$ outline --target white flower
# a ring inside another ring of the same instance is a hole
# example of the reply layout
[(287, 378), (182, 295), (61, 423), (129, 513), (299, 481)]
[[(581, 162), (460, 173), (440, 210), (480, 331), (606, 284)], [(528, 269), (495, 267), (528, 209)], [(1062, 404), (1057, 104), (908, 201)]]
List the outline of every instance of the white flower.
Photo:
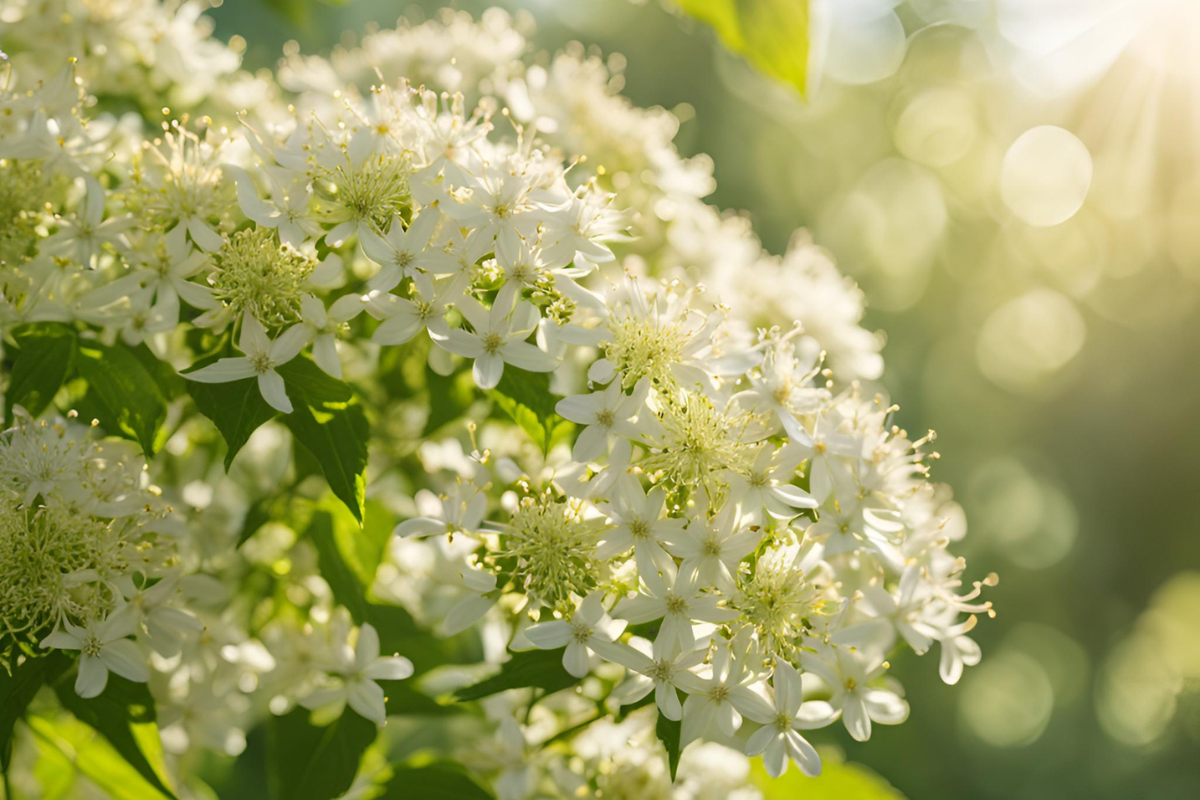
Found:
[(393, 217), (388, 232), (382, 235), (368, 228), (360, 230), (360, 242), (365, 253), (373, 261), (381, 265), (379, 271), (368, 280), (368, 289), (378, 291), (390, 291), (406, 277), (411, 277), (424, 272), (435, 274), (450, 274), (460, 271), (456, 259), (430, 243), (440, 220), (440, 214), (434, 208), (427, 208), (414, 217), (406, 228), (401, 217)]
[(292, 413), (293, 407), (287, 395), (283, 378), (275, 371), (276, 367), (288, 362), (302, 350), (306, 343), (307, 329), (301, 325), (294, 325), (286, 330), (274, 341), (270, 340), (263, 326), (251, 315), (243, 315), (239, 347), (245, 356), (221, 358), (215, 363), (183, 375), (186, 379), (207, 383), (224, 383), (257, 376), (259, 389), (266, 402), (278, 411), (287, 414)]
[(556, 362), (551, 356), (525, 340), (536, 327), (540, 316), (535, 306), (525, 301), (516, 301), (515, 293), (502, 290), (489, 311), (471, 296), (455, 301), (458, 309), (474, 330), (452, 329), (438, 333), (431, 329), (430, 334), (441, 347), (457, 355), (474, 359), (473, 374), (477, 386), (481, 389), (492, 389), (499, 383), (506, 363), (526, 371), (547, 372), (556, 368)]
[(747, 717), (764, 725), (747, 740), (746, 753), (752, 756), (761, 754), (767, 771), (775, 779), (786, 772), (789, 756), (804, 774), (814, 777), (821, 773), (820, 757), (812, 746), (798, 731), (826, 726), (831, 716), (828, 704), (820, 701), (804, 703), (801, 678), (792, 665), (782, 660), (777, 660), (773, 679), (774, 697), (774, 711), (763, 716), (755, 716), (758, 712), (752, 710), (746, 713)]
[(532, 625), (524, 632), (529, 641), (541, 649), (554, 649), (565, 646), (563, 665), (567, 672), (581, 679), (588, 673), (589, 646), (594, 642), (612, 643), (624, 632), (625, 622), (611, 619), (605, 612), (602, 603), (603, 593), (593, 592), (583, 600), (569, 621), (555, 620)]
[(685, 529), (668, 536), (664, 543), (671, 554), (682, 559), (679, 570), (692, 576), (699, 585), (731, 591), (735, 588), (737, 565), (761, 543), (761, 532), (740, 515), (739, 507), (730, 501), (714, 520), (696, 517)]
[(823, 648), (817, 653), (804, 653), (801, 658), (805, 669), (822, 679), (833, 692), (829, 702), (832, 707), (840, 710), (847, 731), (858, 741), (865, 741), (870, 738), (872, 721), (884, 724), (899, 724), (907, 718), (909, 710), (906, 702), (894, 692), (871, 684), (886, 672), (882, 657), (875, 657), (868, 661), (860, 651), (849, 653), (843, 648)]
[(132, 607), (125, 604), (109, 614), (104, 620), (91, 622), (83, 628), (68, 621), (40, 642), (40, 647), (81, 651), (74, 691), (82, 698), (97, 697), (107, 685), (109, 671), (134, 682), (147, 682), (149, 675), (142, 654), (135, 643), (127, 637), (135, 632), (137, 621)]
[(364, 301), (360, 295), (346, 295), (336, 300), (327, 311), (322, 301), (310, 294), (305, 294), (301, 301), (301, 323), (313, 345), (313, 359), (321, 369), (334, 378), (342, 379), (342, 369), (336, 346), (337, 333), (345, 323), (357, 316), (364, 309)]
[(85, 267), (94, 267), (103, 246), (107, 245), (122, 253), (130, 247), (124, 232), (135, 225), (135, 221), (130, 214), (105, 220), (105, 190), (95, 178), (86, 176), (86, 192), (76, 212), (71, 218), (58, 218), (59, 230), (44, 241), (44, 252), (73, 256), (76, 262)]
[(370, 623), (364, 623), (360, 629), (352, 658), (338, 670), (340, 677), (339, 685), (326, 689), (319, 689), (303, 699), (302, 704), (309, 708), (337, 707), (347, 704), (361, 716), (378, 724), (386, 723), (386, 699), (384, 689), (376, 682), (382, 680), (400, 680), (410, 677), (414, 670), (410, 660), (401, 656), (381, 657), (378, 633)]
[[(650, 576), (669, 571), (674, 565), (669, 554), (664, 550), (663, 543), (683, 529), (686, 521), (665, 516), (666, 493), (662, 487), (654, 487), (647, 493), (636, 476), (620, 470), (610, 485), (607, 481), (601, 488), (611, 492), (612, 500), (602, 508), (609, 516), (613, 525), (604, 529), (601, 542), (596, 549), (596, 558), (607, 559), (633, 549), (639, 575)], [(619, 465), (610, 464), (609, 469), (592, 482), (597, 482), (619, 469)]]
[(136, 610), (139, 621), (137, 633), (154, 652), (166, 659), (179, 654), (184, 637), (192, 636), (204, 629), (203, 623), (192, 614), (170, 605), (172, 600), (182, 596), (178, 575), (171, 575), (160, 580), (149, 588), (136, 589), (131, 578), (125, 576), (119, 584), (130, 606)]
[(449, 329), (444, 319), (449, 304), (462, 296), (462, 282), (457, 280), (447, 280), (436, 286), (431, 278), (423, 274), (413, 276), (412, 299), (399, 297), (389, 293), (374, 291), (365, 296), (366, 311), (374, 318), (383, 320), (372, 336), (372, 342), (382, 345), (398, 345), (409, 341), (421, 331), (427, 329), (439, 336), (447, 336)]
[(819, 503), (807, 492), (789, 482), (795, 477), (797, 467), (803, 460), (803, 452), (789, 444), (777, 449), (771, 442), (760, 445), (758, 454), (746, 475), (731, 470), (727, 476), (730, 496), (739, 500), (746, 522), (761, 523), (765, 520), (764, 510), (772, 519), (789, 520), (798, 515), (800, 509), (816, 509)]
[(597, 652), (608, 660), (621, 665), (632, 671), (611, 696), (621, 705), (635, 703), (653, 690), (658, 708), (667, 719), (676, 721), (682, 719), (683, 709), (676, 689), (691, 693), (703, 691), (705, 682), (690, 670), (703, 662), (707, 654), (706, 648), (676, 651), (672, 641), (660, 636), (650, 648), (644, 639), (633, 639), (630, 645), (615, 643), (610, 646), (602, 646)]
[(613, 380), (606, 389), (588, 394), (570, 396), (559, 401), (556, 406), (556, 412), (565, 419), (586, 426), (579, 432), (572, 451), (572, 457), (576, 462), (587, 463), (606, 453), (613, 437), (620, 436), (631, 440), (640, 437), (642, 428), (639, 424), (639, 415), (644, 413), (652, 417), (645, 409), (650, 387), (649, 378), (642, 378), (634, 387), (630, 395), (624, 394), (621, 380)]
[(657, 619), (663, 619), (656, 641), (676, 642), (684, 650), (692, 650), (696, 641), (692, 621), (715, 623), (728, 622), (738, 617), (738, 612), (720, 606), (722, 599), (719, 595), (704, 593), (698, 584), (696, 572), (681, 570), (676, 574), (668, 574), (665, 581), (657, 575), (643, 577), (647, 593), (623, 599), (615, 609), (616, 615), (635, 625)]
[(471, 626), (492, 608), (498, 600), (497, 578), (494, 573), (482, 569), (466, 568), (461, 571), (460, 576), (469, 593), (455, 604), (448, 613), (441, 626), (441, 633), (446, 636), (452, 636)]
[(281, 241), (293, 247), (300, 247), (304, 242), (320, 235), (322, 227), (308, 215), (312, 191), (306, 176), (291, 174), (284, 170), (264, 166), (263, 171), (268, 180), (269, 200), (262, 200), (249, 173), (237, 166), (226, 165), (223, 169), (236, 179), (238, 201), (242, 212), (259, 226), (277, 229)]
[[(685, 745), (703, 736), (714, 723), (723, 736), (731, 736), (741, 727), (743, 714), (752, 715), (762, 718), (771, 715), (771, 704), (757, 688), (760, 678), (748, 665), (742, 636), (732, 641), (722, 641), (716, 646), (712, 659), (710, 676), (704, 682), (703, 688), (689, 695), (683, 705), (682, 743)], [(743, 631), (753, 630), (747, 626)]]
[[(394, 531), (395, 535), (403, 538), (412, 537), (422, 537), (444, 534), (452, 535), (460, 532), (471, 535), (480, 529), (487, 506), (487, 497), (474, 486), (460, 480), (449, 493), (442, 495), (437, 501), (440, 505), (440, 515), (416, 517), (404, 521), (397, 525)], [(421, 500), (421, 493), (418, 493), (417, 500)]]

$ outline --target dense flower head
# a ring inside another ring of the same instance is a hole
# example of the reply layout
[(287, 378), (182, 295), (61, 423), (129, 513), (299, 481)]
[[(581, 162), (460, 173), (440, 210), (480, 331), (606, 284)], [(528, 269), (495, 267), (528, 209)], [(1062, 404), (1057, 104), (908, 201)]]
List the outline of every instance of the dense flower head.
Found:
[[(352, 403), (344, 397), (323, 407), (307, 395), (326, 378), (369, 399), (383, 444), (372, 452), (370, 497), (404, 517), (371, 589), (448, 638), (472, 628), (516, 651), (563, 648), (563, 669), (575, 678), (606, 675), (605, 714), (648, 698), (692, 740), (735, 741), (776, 776), (791, 762), (816, 775), (821, 759), (800, 732), (842, 722), (856, 739), (908, 715), (886, 660), (902, 640), (920, 654), (938, 643), (948, 683), (979, 656), (970, 633), (983, 584), (963, 593), (965, 562), (947, 549), (963, 532), (949, 491), (928, 482), (928, 442), (890, 424), (895, 407), (867, 383), (882, 372), (878, 338), (861, 327), (863, 296), (802, 236), (782, 259), (768, 256), (740, 217), (723, 216), (700, 200), (711, 190), (711, 165), (673, 150), (674, 117), (635, 109), (617, 95), (609, 66), (572, 48), (541, 67), (523, 64), (524, 38), (499, 11), (477, 23), (461, 15), (372, 35), (326, 60), (289, 51), (279, 79), (292, 97), (238, 113), (209, 95), (230, 94), (240, 78), (213, 42), (191, 56), (181, 43), (196, 34), (195, 3), (174, 4), (173, 40), (120, 66), (167, 76), (164, 92), (213, 115), (192, 117), (155, 100), (156, 118), (120, 121), (97, 99), (113, 79), (85, 46), (78, 64), (59, 64), (32, 50), (3, 68), (10, 80), (0, 135), (1, 325), (56, 320), (90, 341), (125, 344), (178, 369), (189, 386), (247, 381), (294, 432)], [(381, 681), (409, 677), (413, 664), (381, 653), (380, 633), (322, 569), (329, 550), (271, 522), (231, 542), (232, 520), (256, 515), (240, 486), (214, 501), (212, 458), (196, 428), (180, 423), (168, 441), (164, 475), (183, 484), (154, 489), (141, 462), (69, 421), (45, 424), (25, 416), (0, 441), (0, 604), (6, 636), (42, 634), (41, 646), (81, 651), (80, 694), (99, 693), (109, 670), (156, 687), (177, 750), (198, 742), (236, 753), (250, 706), (280, 715), (301, 704), (326, 721), (347, 707), (379, 724), (387, 717)], [(658, 773), (624, 761), (598, 779), (606, 796), (666, 796)], [(173, 60), (194, 56), (222, 67), (197, 85)], [(513, 713), (500, 728), (523, 754), (525, 734)], [(94, 21), (116, 43), (139, 36), (102, 18)], [(288, 373), (310, 359), (326, 375)], [(305, 497), (306, 518), (332, 513)], [(246, 599), (235, 603), (219, 590), (234, 586)], [(167, 508), (164, 492), (189, 510)]]

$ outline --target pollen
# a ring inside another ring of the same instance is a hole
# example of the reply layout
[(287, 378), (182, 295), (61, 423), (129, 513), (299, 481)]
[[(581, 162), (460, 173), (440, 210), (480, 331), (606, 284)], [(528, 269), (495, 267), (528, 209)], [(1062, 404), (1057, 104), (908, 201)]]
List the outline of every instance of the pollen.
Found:
[(273, 230), (262, 228), (242, 230), (229, 237), (214, 259), (215, 270), (209, 278), (216, 298), (239, 314), (248, 311), (267, 327), (283, 325), (298, 318), (303, 286), (314, 267), (313, 261), (291, 248), (279, 243)]

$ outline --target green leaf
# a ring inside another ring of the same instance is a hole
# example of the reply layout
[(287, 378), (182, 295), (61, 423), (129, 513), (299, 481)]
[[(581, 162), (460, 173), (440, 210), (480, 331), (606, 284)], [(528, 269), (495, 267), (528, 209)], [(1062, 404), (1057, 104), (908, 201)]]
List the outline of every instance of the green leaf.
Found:
[(133, 682), (111, 673), (105, 690), (97, 697), (85, 699), (76, 695), (71, 680), (60, 680), (54, 687), (60, 703), (79, 720), (103, 736), (116, 751), (145, 781), (167, 797), (175, 797), (165, 782), (166, 770), (156, 719), (155, 703), (145, 684)]
[(904, 795), (889, 784), (884, 778), (864, 767), (839, 761), (835, 753), (821, 752), (823, 763), (821, 777), (814, 779), (806, 776), (793, 766), (779, 779), (771, 779), (759, 758), (752, 761), (750, 781), (762, 791), (764, 800), (793, 800), (801, 797), (807, 800), (905, 800)]
[(426, 366), (424, 378), (428, 396), (429, 413), (421, 436), (426, 437), (452, 422), (461, 421), (461, 417), (467, 412), (475, 398), (474, 382), (469, 369), (465, 369), (449, 376), (442, 376)]
[(807, 96), (810, 77), (809, 65), (810, 51), (810, 0), (675, 0), (676, 4), (686, 13), (712, 27), (726, 48), (743, 57), (759, 70), (776, 79), (791, 85), (803, 96)]
[(5, 401), (5, 416), (10, 419), (13, 405), (20, 405), (36, 418), (49, 405), (73, 368), (76, 353), (77, 339), (74, 329), (62, 323), (45, 322), (16, 326), (12, 332), (18, 348)]
[(284, 381), (295, 411), (281, 418), (299, 442), (317, 459), (332, 490), (361, 524), (365, 514), (365, 474), (370, 427), (362, 407), (348, 384), (328, 376), (308, 357), (298, 357), (277, 369)]
[(156, 379), (129, 348), (119, 343), (111, 347), (92, 341), (79, 341), (75, 360), (79, 375), (87, 381), (88, 387), (87, 397), (106, 433), (123, 436), (138, 442), (147, 456), (152, 456), (160, 443), (156, 441), (160, 429), (166, 418), (167, 401)]
[(57, 652), (47, 656), (26, 658), (22, 663), (12, 667), (11, 675), (5, 668), (0, 667), (0, 772), (6, 772), (11, 762), (14, 726), (42, 686), (53, 680), (70, 665), (70, 659)]
[[(204, 383), (193, 381), (187, 381), (187, 389), (201, 414), (210, 419), (215, 425), (225, 441), (227, 448), (224, 464), (227, 472), (236, 455), (259, 427), (276, 416), (277, 412), (262, 398), (257, 379), (253, 377), (224, 383)], [(185, 377), (187, 373), (213, 363), (222, 356), (218, 353), (199, 361), (183, 373)]]
[(368, 607), (364, 585), (348, 565), (341, 551), (340, 537), (335, 530), (333, 516), (327, 511), (322, 510), (315, 513), (306, 532), (317, 551), (320, 575), (329, 585), (335, 601), (347, 608), (356, 623), (361, 624), (366, 621)]
[(375, 800), (413, 800), (417, 798), (443, 800), (492, 800), (493, 796), (455, 765), (430, 764), (418, 767), (396, 767), (384, 793)]
[(548, 694), (575, 685), (579, 680), (566, 671), (562, 664), (565, 647), (555, 650), (535, 650), (516, 653), (502, 667), (499, 673), (475, 684), (456, 691), (455, 698), (459, 701), (477, 700), (510, 689), (532, 687), (543, 689)]
[(298, 708), (285, 716), (273, 717), (268, 724), (268, 772), (271, 797), (281, 800), (331, 800), (342, 795), (353, 783), (362, 755), (377, 736), (378, 730), (374, 723), (349, 709), (328, 726), (318, 727), (310, 723), (308, 710)]
[(543, 452), (547, 452), (558, 441), (568, 435), (573, 425), (559, 416), (554, 410), (559, 397), (550, 392), (550, 377), (548, 373), (532, 373), (510, 368), (505, 370), (498, 385), (488, 393), (505, 413), (525, 431)]
[(77, 720), (67, 718), (53, 720), (42, 717), (32, 717), (28, 724), (41, 743), (61, 756), (60, 763), (73, 768), (100, 789), (104, 796), (117, 800), (151, 800), (174, 797), (147, 781), (110, 743), (88, 726)]
[(672, 782), (675, 781), (681, 754), (681, 720), (672, 721), (659, 712), (655, 730), (657, 738), (663, 743), (668, 757), (669, 771)]

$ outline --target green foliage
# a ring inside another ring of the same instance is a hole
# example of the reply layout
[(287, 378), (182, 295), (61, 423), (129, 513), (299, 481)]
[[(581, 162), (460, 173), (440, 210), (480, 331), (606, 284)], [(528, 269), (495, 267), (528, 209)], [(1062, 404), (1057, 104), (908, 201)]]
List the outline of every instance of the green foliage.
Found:
[(97, 697), (85, 699), (76, 695), (71, 680), (60, 680), (54, 686), (59, 702), (80, 721), (100, 734), (118, 755), (140, 775), (143, 780), (165, 797), (174, 798), (166, 783), (166, 772), (161, 742), (157, 725), (155, 703), (146, 685), (142, 683), (135, 683), (116, 675), (110, 675), (106, 689)]
[(806, 776), (793, 767), (779, 779), (772, 779), (759, 759), (752, 760), (750, 781), (762, 791), (764, 800), (794, 800), (799, 797), (808, 800), (904, 800), (904, 796), (880, 776), (864, 767), (839, 761), (834, 754), (822, 752), (823, 765), (821, 777), (814, 779)]
[[(360, 624), (369, 617), (369, 605), (366, 595), (382, 555), (382, 544), (386, 543), (386, 538), (375, 548), (366, 531), (360, 531), (354, 521), (348, 526), (328, 510), (321, 509), (314, 514), (306, 532), (317, 551), (321, 575), (329, 584), (336, 601), (347, 608), (356, 622)], [(378, 533), (380, 526), (372, 525), (373, 532)]]
[(23, 715), (39, 689), (46, 683), (55, 679), (70, 663), (70, 659), (58, 652), (48, 656), (27, 658), (21, 663), (11, 667), (11, 673), (5, 667), (0, 667), (0, 772), (7, 772), (11, 759), (15, 724)]
[[(226, 443), (225, 469), (229, 469), (234, 458), (257, 428), (276, 416), (277, 412), (261, 397), (256, 377), (223, 383), (204, 383), (189, 381), (186, 388), (200, 412), (214, 423)], [(189, 371), (214, 363), (220, 356), (211, 356), (196, 363)]]
[(79, 340), (75, 364), (79, 375), (87, 381), (88, 389), (82, 405), (84, 410), (98, 419), (106, 433), (131, 439), (138, 442), (147, 456), (152, 456), (163, 443), (158, 435), (166, 418), (167, 400), (157, 379), (132, 350), (121, 343), (109, 347), (94, 341)]
[(277, 371), (284, 378), (288, 394), (294, 408), (293, 413), (282, 416), (283, 423), (292, 431), (296, 442), (302, 445), (317, 459), (332, 490), (361, 524), (365, 513), (365, 475), (370, 427), (362, 407), (357, 401), (349, 385), (327, 375), (308, 357), (299, 357), (279, 367)]
[(657, 737), (663, 744), (667, 754), (670, 776), (673, 783), (676, 778), (677, 772), (681, 755), (681, 720), (672, 721), (659, 712), (655, 730)]
[(17, 404), (23, 407), (35, 417), (47, 408), (74, 367), (77, 339), (75, 331), (63, 323), (44, 322), (17, 326), (11, 331), (18, 348), (5, 398), (5, 417), (10, 420), (12, 407)]
[(678, 6), (689, 15), (711, 26), (727, 49), (740, 55), (761, 71), (796, 88), (803, 97), (807, 95), (810, 77), (809, 69), (810, 45), (810, 0), (675, 0)]
[[(115, 800), (166, 800), (173, 797), (145, 779), (139, 770), (132, 765), (102, 736), (89, 726), (68, 717), (57, 719), (36, 716), (29, 719), (28, 724), (37, 738), (40, 752), (47, 756), (39, 760), (39, 765), (48, 767), (47, 774), (55, 780), (53, 788), (60, 792), (68, 792), (73, 784), (71, 770), (85, 777), (106, 796)], [(44, 797), (56, 796), (47, 791)], [(46, 764), (52, 757), (54, 764)]]
[(573, 424), (558, 416), (554, 409), (559, 397), (550, 392), (550, 377), (548, 373), (531, 373), (510, 368), (505, 370), (497, 387), (489, 392), (498, 407), (524, 430), (545, 454), (553, 445), (567, 437), (573, 429)]
[(492, 795), (473, 780), (455, 765), (432, 764), (418, 767), (397, 767), (383, 794), (375, 800), (409, 800), (415, 798), (436, 798), (440, 800), (492, 800)]
[(309, 711), (299, 708), (286, 715), (272, 718), (268, 724), (268, 779), (271, 797), (280, 800), (331, 800), (343, 794), (352, 784), (363, 754), (375, 739), (378, 731), (376, 724), (347, 709), (337, 720), (324, 727), (315, 726), (309, 720)]
[(459, 702), (478, 700), (508, 689), (533, 687), (552, 693), (575, 685), (579, 680), (568, 673), (562, 664), (565, 647), (554, 650), (534, 650), (515, 653), (512, 658), (503, 665), (499, 673), (475, 684), (457, 691), (455, 697)]
[[(380, 636), (381, 653), (385, 655), (397, 653), (411, 659), (417, 675), (441, 664), (472, 663), (481, 657), (474, 633), (465, 633), (451, 638), (439, 637), (421, 628), (404, 608), (376, 603), (369, 598), (369, 591), (393, 528), (387, 510), (375, 503), (368, 504), (365, 522), (361, 529), (345, 508), (331, 502), (318, 507), (307, 527), (306, 534), (317, 551), (320, 572), (329, 585), (336, 601), (347, 608), (356, 623), (370, 622)], [(408, 682), (384, 681), (389, 713), (443, 713), (444, 707), (413, 689)]]
[[(279, 416), (292, 433), (296, 443), (306, 450), (320, 467), (333, 492), (361, 524), (365, 510), (365, 474), (370, 426), (362, 407), (349, 384), (326, 375), (310, 358), (300, 356), (278, 368), (293, 406), (293, 413)], [(277, 416), (277, 412), (262, 398), (255, 377), (242, 380), (213, 384), (190, 381), (187, 388), (199, 411), (216, 425), (227, 445), (226, 469), (257, 428)], [(217, 354), (198, 361), (188, 372), (216, 362)], [(250, 521), (269, 511), (271, 507), (264, 505)], [(258, 528), (243, 529), (242, 542)]]

